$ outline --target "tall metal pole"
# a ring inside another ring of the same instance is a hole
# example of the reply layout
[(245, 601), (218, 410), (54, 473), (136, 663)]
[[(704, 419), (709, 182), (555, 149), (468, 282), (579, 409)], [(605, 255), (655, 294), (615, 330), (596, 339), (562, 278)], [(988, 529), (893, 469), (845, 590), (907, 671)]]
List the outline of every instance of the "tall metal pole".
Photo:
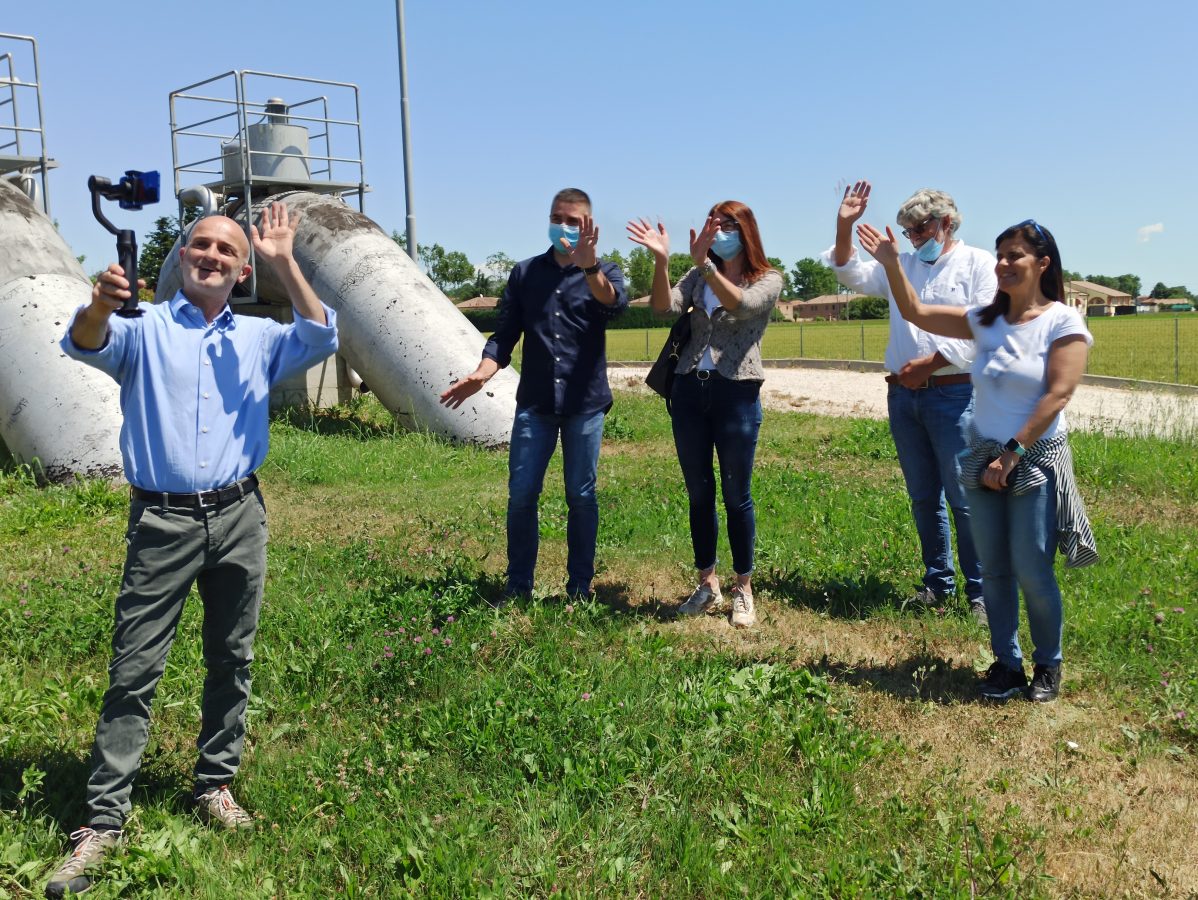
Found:
[(401, 98), (402, 151), (405, 188), (407, 252), (413, 261), (417, 261), (417, 247), (413, 198), (412, 158), (410, 143), (410, 131), (409, 108), (407, 85), (404, 0), (396, 0), (396, 6), (398, 41), (398, 55)]

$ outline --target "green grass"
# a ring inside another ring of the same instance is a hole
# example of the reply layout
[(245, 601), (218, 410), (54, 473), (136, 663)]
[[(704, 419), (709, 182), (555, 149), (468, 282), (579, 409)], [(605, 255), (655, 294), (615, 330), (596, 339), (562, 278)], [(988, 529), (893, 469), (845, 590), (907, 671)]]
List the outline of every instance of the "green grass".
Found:
[[(1095, 338), (1087, 369), (1089, 374), (1198, 385), (1198, 314), (1146, 314), (1132, 317), (1090, 318), (1086, 320)], [(813, 358), (882, 361), (888, 336), (888, 323), (882, 319), (856, 322), (794, 323), (772, 323), (766, 332), (761, 353), (767, 359)], [(608, 331), (607, 343), (608, 359), (622, 361), (655, 360), (668, 332), (665, 327), (653, 329), (614, 329)]]
[[(269, 582), (257, 647), (247, 753), (236, 790), (262, 823), (255, 833), (227, 836), (200, 827), (186, 807), (202, 676), (197, 603), (189, 604), (156, 703), (152, 739), (135, 793), (130, 846), (107, 867), (95, 897), (558, 896), (1036, 897), (1057, 894), (1046, 860), (1049, 825), (1017, 783), (974, 784), (959, 774), (916, 775), (922, 739), (875, 724), (873, 694), (836, 645), (836, 635), (875, 623), (882, 633), (914, 631), (917, 650), (874, 678), (900, 685), (892, 702), (915, 722), (934, 705), (971, 715), (973, 671), (936, 648), (970, 646), (983, 666), (988, 652), (964, 617), (901, 608), (920, 573), (906, 499), (885, 423), (769, 413), (763, 429), (755, 487), (759, 519), (758, 593), (767, 612), (827, 625), (823, 658), (800, 664), (785, 634), (736, 642), (662, 619), (689, 580), (685, 499), (661, 402), (621, 394), (609, 419), (600, 479), (599, 601), (568, 606), (553, 594), (562, 579), (566, 513), (556, 456), (542, 503), (540, 593), (529, 603), (494, 613), (504, 561), (505, 455), (397, 432), (373, 403), (272, 424), (272, 452), (261, 473), (271, 514)], [(81, 821), (87, 754), (103, 689), (112, 604), (122, 561), (126, 495), (97, 482), (42, 488), (9, 469), (0, 486), (0, 897), (37, 895), (68, 831)], [(1054, 715), (1109, 709), (1136, 736), (1138, 765), (1169, 758), (1192, 771), (1198, 735), (1198, 628), (1192, 608), (1198, 583), (1198, 455), (1193, 444), (1078, 435), (1073, 449), (1105, 562), (1060, 576), (1067, 599), (1066, 694)], [(983, 727), (1012, 728), (1006, 711)]]

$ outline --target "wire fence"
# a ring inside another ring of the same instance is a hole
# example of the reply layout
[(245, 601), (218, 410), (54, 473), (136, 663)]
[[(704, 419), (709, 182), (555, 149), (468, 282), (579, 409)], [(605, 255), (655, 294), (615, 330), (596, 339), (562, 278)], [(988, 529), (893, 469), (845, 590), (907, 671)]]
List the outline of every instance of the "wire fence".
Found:
[[(1198, 313), (1175, 315), (1155, 313), (1134, 316), (1086, 319), (1094, 339), (1087, 368), (1089, 374), (1198, 386)], [(856, 322), (800, 323), (773, 323), (767, 328), (761, 353), (765, 359), (828, 359), (882, 361), (888, 337), (888, 323), (884, 320), (865, 320)], [(648, 329), (612, 329), (607, 332), (607, 355), (610, 360), (635, 362), (655, 359), (668, 333), (667, 326)]]

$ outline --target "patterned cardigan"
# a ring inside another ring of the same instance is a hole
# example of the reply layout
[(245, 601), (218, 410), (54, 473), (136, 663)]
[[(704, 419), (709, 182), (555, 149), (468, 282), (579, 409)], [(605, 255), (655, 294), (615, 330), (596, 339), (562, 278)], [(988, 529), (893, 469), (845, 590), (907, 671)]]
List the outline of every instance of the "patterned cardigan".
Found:
[(710, 346), (712, 359), (719, 374), (731, 380), (764, 381), (760, 345), (764, 332), (783, 287), (783, 277), (777, 270), (770, 270), (756, 281), (742, 288), (741, 304), (734, 313), (720, 307), (709, 317), (704, 309), (703, 292), (706, 284), (698, 268), (692, 268), (671, 290), (670, 316), (681, 314), (689, 302), (693, 304), (691, 338), (680, 355), (676, 373), (685, 374), (694, 370), (702, 359), (704, 351)]

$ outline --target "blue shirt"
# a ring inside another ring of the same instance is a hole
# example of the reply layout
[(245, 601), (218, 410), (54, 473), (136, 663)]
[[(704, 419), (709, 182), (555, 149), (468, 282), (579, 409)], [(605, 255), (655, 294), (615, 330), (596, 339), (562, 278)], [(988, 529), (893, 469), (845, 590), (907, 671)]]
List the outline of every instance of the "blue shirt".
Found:
[(74, 317), (59, 345), (67, 355), (107, 373), (119, 383), (123, 419), (120, 442), (126, 479), (133, 485), (149, 491), (180, 493), (208, 490), (230, 484), (254, 472), (264, 460), (268, 449), (269, 390), (275, 381), (304, 370), (333, 353), (337, 349), (336, 314), (325, 306), (327, 326), (296, 316), (296, 322), (285, 326), (271, 319), (233, 315), (228, 305), (210, 325), (201, 311), (180, 292), (168, 303), (140, 305), (145, 314), (139, 318), (110, 317), (105, 345), (94, 352), (77, 347), (69, 335)]
[(622, 272), (615, 263), (601, 262), (602, 271), (617, 293), (615, 305), (608, 306), (595, 299), (579, 266), (558, 266), (553, 249), (519, 263), (513, 268), (500, 303), (497, 327), (482, 352), (504, 368), (510, 363), (513, 349), (523, 334), (524, 340), (517, 404), (545, 415), (589, 414), (610, 408), (612, 399), (607, 377), (605, 330), (608, 322), (629, 306)]

